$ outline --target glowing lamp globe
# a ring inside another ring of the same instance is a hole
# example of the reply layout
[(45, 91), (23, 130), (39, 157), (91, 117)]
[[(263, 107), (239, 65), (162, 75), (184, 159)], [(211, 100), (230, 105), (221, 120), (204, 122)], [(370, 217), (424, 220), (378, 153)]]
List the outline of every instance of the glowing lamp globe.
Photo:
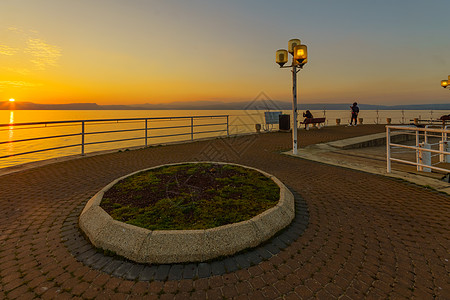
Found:
[(288, 58), (288, 51), (283, 49), (281, 49), (276, 51), (276, 64), (277, 62), (280, 66), (281, 68), (286, 62), (287, 64)]
[(446, 88), (448, 86), (449, 82), (446, 80), (442, 80), (441, 82), (441, 86), (444, 88)]
[(293, 56), (294, 54), (294, 59), (301, 64), (307, 59), (307, 46), (305, 45), (298, 45), (294, 47), (294, 51)]
[(300, 43), (302, 42), (298, 39), (292, 39), (288, 41), (288, 52), (292, 54), (294, 53), (294, 50), (295, 46), (302, 44)]

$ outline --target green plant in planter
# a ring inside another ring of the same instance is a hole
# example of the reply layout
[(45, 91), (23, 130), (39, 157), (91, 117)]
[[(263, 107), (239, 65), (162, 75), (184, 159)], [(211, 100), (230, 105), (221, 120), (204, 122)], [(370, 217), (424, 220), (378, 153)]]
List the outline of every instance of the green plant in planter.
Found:
[(232, 165), (224, 165), (208, 163), (198, 163), (167, 166), (142, 172), (121, 180), (104, 194), (101, 207), (115, 219), (130, 224), (153, 230), (162, 230), (205, 229), (243, 221), (251, 218), (276, 205), (279, 199), (279, 188), (277, 184), (262, 174), (254, 170)]

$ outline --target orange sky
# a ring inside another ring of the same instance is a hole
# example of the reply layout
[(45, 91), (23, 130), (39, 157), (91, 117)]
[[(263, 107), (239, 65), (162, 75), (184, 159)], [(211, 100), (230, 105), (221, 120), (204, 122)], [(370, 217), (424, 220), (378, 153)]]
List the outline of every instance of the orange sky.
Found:
[(116, 0), (83, 1), (33, 0), (12, 1), (7, 0), (0, 2), (0, 101), (11, 99), (41, 103), (95, 102), (99, 104), (129, 104), (208, 100), (235, 101), (251, 100), (262, 92), (277, 100), (291, 101), (291, 73), (287, 70), (280, 70), (274, 62), (275, 50), (287, 47), (288, 39), (298, 37), (309, 47), (309, 62), (299, 74), (299, 101), (313, 103), (351, 101), (355, 99), (368, 104), (448, 103), (450, 94), (440, 87), (440, 81), (450, 75), (450, 31), (448, 27), (448, 10), (440, 9), (448, 5), (448, 1), (386, 1), (326, 0), (315, 3), (308, 1), (286, 1), (282, 6), (270, 1), (188, 1), (150, 1), (138, 0), (131, 2)]

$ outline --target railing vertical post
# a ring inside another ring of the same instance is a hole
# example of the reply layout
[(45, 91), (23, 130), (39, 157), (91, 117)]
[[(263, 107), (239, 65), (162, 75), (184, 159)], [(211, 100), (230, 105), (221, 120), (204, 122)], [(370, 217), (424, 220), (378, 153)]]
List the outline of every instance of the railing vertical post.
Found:
[(391, 157), (390, 140), (391, 142), (390, 135), (390, 130), (389, 126), (386, 126), (386, 136), (387, 156), (387, 173), (391, 173)]
[[(422, 148), (425, 149), (421, 151), (420, 159), (421, 157), (421, 164), (427, 166), (431, 166), (431, 152), (425, 150), (429, 150), (431, 149), (431, 145), (427, 143), (424, 142), (422, 146)], [(421, 169), (421, 171), (427, 172), (431, 172), (431, 168), (426, 167), (422, 166)]]
[[(439, 144), (439, 151), (441, 152), (439, 155), (439, 161), (441, 162), (445, 162), (445, 156), (444, 154), (447, 148), (447, 133), (444, 131), (441, 134), (441, 141)], [(443, 128), (444, 130), (446, 129), (444, 125)]]
[(448, 136), (447, 131), (449, 126), (447, 124), (445, 127), (444, 125), (444, 130), (445, 130), (443, 134), (444, 150), (443, 148), (444, 156), (444, 161), (442, 162), (446, 162), (449, 163), (450, 161), (450, 155), (447, 154), (449, 151), (450, 150), (448, 142)]
[(229, 137), (229, 115), (227, 115), (227, 137)]
[(422, 165), (418, 165), (418, 171), (423, 171), (423, 165), (422, 167), (423, 161), (423, 152), (425, 151), (422, 151), (423, 145), (425, 145), (425, 142), (419, 144), (419, 150), (418, 163)]
[[(417, 165), (419, 163), (420, 159), (420, 153), (418, 148), (420, 143), (419, 132), (419, 130), (416, 130), (416, 146), (415, 144), (416, 148), (416, 161)], [(417, 171), (420, 171), (421, 169), (422, 168), (418, 165), (417, 166)]]
[(191, 117), (191, 141), (195, 140), (194, 139), (194, 124), (193, 117)]
[(85, 152), (85, 148), (84, 150), (85, 144), (85, 121), (82, 121), (81, 136), (81, 155), (84, 156)]
[(145, 119), (145, 147), (149, 146), (148, 145), (148, 131), (147, 133), (148, 127), (148, 119)]

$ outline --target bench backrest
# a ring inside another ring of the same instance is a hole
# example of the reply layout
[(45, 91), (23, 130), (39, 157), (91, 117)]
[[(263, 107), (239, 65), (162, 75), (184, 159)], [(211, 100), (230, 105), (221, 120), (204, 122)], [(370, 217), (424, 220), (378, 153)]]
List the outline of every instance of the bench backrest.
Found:
[(305, 119), (304, 123), (303, 121), (304, 124), (317, 123), (323, 123), (325, 122), (325, 118), (307, 118), (309, 119)]

